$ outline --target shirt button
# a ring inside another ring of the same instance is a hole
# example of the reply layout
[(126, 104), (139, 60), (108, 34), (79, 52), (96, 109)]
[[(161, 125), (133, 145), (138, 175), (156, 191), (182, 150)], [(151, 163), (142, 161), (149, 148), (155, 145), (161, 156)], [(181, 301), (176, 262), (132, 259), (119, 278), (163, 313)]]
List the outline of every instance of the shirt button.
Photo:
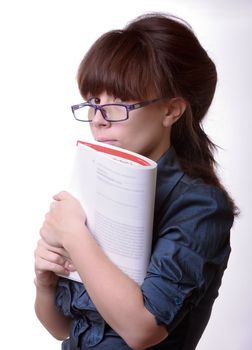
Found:
[(177, 305), (181, 305), (182, 303), (182, 298), (178, 297), (174, 297), (176, 298), (174, 299), (175, 301), (176, 306)]

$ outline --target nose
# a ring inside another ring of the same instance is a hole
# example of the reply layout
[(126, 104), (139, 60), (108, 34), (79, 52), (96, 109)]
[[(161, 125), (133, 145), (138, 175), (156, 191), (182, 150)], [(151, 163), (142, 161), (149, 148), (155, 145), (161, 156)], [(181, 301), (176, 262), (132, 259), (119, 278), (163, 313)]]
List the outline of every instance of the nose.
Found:
[(106, 127), (110, 126), (111, 123), (105, 119), (105, 112), (101, 109), (99, 109), (97, 108), (94, 115), (93, 119), (91, 123), (92, 126), (99, 127)]

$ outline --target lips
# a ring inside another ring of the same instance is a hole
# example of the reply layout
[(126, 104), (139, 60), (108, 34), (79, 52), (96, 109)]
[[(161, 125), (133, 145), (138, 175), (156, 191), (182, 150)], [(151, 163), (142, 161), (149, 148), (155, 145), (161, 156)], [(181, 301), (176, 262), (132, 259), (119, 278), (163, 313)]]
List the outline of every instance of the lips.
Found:
[(114, 143), (117, 141), (115, 139), (101, 138), (97, 138), (96, 141), (106, 143)]

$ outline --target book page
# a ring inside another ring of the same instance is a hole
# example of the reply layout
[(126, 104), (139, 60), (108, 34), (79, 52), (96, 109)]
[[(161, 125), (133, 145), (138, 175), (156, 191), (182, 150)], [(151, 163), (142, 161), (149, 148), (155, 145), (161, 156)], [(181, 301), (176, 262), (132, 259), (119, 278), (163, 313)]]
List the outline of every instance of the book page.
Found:
[[(153, 215), (156, 177), (156, 168), (150, 167), (133, 167), (123, 162), (119, 162), (111, 157), (100, 152), (83, 147), (79, 147), (77, 153), (70, 190), (80, 201), (87, 215), (87, 225), (97, 242), (108, 256), (119, 268), (133, 279), (139, 284), (141, 284), (145, 276), (150, 257), (152, 238)], [(76, 273), (70, 276), (70, 278), (76, 279)]]

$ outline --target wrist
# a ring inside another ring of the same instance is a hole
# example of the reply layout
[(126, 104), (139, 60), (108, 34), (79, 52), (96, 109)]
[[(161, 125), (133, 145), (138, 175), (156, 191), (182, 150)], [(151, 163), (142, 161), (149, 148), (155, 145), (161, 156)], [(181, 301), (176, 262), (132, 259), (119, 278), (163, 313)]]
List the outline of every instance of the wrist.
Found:
[(71, 255), (72, 250), (74, 250), (80, 245), (83, 247), (85, 247), (85, 242), (90, 234), (90, 233), (87, 227), (85, 226), (83, 226), (83, 227), (77, 230), (70, 235), (66, 235), (62, 243), (63, 248)]

